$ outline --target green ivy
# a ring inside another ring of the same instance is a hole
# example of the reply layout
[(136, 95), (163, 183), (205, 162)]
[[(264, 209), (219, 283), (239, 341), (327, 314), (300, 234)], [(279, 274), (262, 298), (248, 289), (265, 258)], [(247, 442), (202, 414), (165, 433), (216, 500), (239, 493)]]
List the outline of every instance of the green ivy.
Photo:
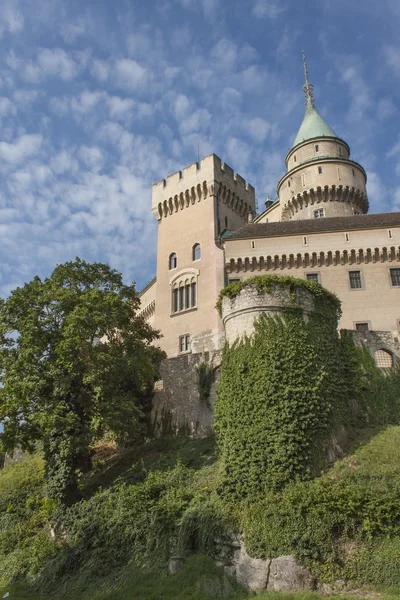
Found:
[(315, 299), (316, 303), (316, 310), (328, 310), (328, 312), (334, 312), (339, 318), (341, 314), (341, 305), (340, 301), (336, 295), (322, 287), (319, 283), (289, 276), (267, 275), (255, 276), (242, 281), (230, 284), (221, 290), (216, 307), (220, 315), (222, 314), (222, 301), (224, 297), (234, 299), (244, 288), (249, 287), (256, 289), (259, 293), (268, 292), (276, 285), (289, 289), (291, 297), (295, 301), (296, 289), (305, 289), (311, 292)]

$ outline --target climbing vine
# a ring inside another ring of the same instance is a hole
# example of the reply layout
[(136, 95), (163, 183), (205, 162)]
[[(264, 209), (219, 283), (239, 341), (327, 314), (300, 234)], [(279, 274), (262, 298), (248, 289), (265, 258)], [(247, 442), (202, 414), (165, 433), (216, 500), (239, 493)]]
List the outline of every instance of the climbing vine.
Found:
[(223, 467), (226, 490), (236, 497), (262, 494), (266, 488), (279, 489), (291, 481), (308, 479), (319, 472), (324, 463), (324, 452), (330, 432), (344, 421), (350, 419), (348, 405), (344, 396), (345, 378), (341, 357), (341, 343), (337, 333), (337, 327), (340, 305), (336, 297), (317, 284), (287, 277), (266, 276), (231, 285), (223, 291), (222, 296), (234, 297), (248, 284), (263, 292), (278, 284), (289, 288), (293, 298), (298, 287), (306, 287), (315, 297), (315, 310), (306, 323), (300, 310), (284, 310), (281, 318), (262, 315), (257, 322), (253, 337), (243, 339), (224, 349), (222, 364), (222, 377), (218, 388), (215, 415), (215, 424)]

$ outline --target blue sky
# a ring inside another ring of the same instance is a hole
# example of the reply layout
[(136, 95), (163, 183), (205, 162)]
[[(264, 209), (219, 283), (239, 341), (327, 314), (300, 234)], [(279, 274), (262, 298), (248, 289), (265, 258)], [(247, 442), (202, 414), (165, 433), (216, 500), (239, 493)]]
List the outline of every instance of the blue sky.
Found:
[(353, 157), (367, 169), (371, 212), (400, 210), (400, 40), (399, 36), (400, 4), (399, 0), (147, 0), (0, 0), (0, 296), (37, 275), (47, 276), (56, 264), (79, 256), (89, 261), (106, 261), (123, 273), (126, 281), (135, 280), (140, 289), (155, 273), (156, 222), (151, 212), (151, 183), (196, 160), (198, 145), (202, 156), (214, 152), (255, 186), (260, 207), (268, 191), (274, 197), (277, 179), (284, 173), (284, 159), (304, 115), (301, 49), (306, 51), (311, 81), (315, 84), (316, 106), (336, 132), (350, 144)]

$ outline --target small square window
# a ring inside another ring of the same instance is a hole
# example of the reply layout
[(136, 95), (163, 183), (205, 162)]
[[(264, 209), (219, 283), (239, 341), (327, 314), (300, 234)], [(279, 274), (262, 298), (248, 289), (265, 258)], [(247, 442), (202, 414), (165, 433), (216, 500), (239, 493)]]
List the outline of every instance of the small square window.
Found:
[(189, 352), (191, 351), (191, 339), (190, 334), (186, 334), (179, 337), (179, 351), (180, 353)]
[(314, 281), (318, 283), (319, 283), (319, 273), (307, 273), (306, 275), (306, 279), (309, 281)]
[(324, 209), (323, 208), (319, 208), (321, 209), (314, 210), (314, 218), (321, 218), (325, 217)]
[(318, 174), (322, 174), (322, 168), (320, 165), (318, 168)]
[(349, 278), (350, 288), (353, 289), (362, 289), (363, 287), (362, 282), (361, 271), (349, 271)]
[(400, 268), (392, 268), (390, 269), (391, 283), (394, 288), (395, 287), (400, 287)]
[(356, 331), (362, 332), (366, 332), (369, 331), (369, 323), (367, 322), (357, 322), (359, 323), (355, 323), (355, 327)]

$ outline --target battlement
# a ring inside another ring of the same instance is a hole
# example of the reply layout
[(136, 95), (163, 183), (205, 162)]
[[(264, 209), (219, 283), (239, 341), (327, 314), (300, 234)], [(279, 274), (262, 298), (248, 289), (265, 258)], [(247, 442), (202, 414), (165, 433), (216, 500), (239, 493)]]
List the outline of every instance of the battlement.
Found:
[(178, 210), (179, 198), (181, 207), (194, 201), (195, 197), (199, 200), (216, 195), (220, 189), (225, 194), (228, 190), (233, 197), (241, 199), (246, 206), (254, 210), (255, 206), (255, 188), (248, 183), (228, 165), (224, 163), (216, 154), (210, 154), (199, 161), (195, 162), (161, 180), (152, 185), (152, 210), (156, 217), (160, 218), (161, 214), (160, 203), (164, 211), (168, 210), (172, 212), (172, 203)]
[(191, 186), (193, 178), (204, 178), (204, 175), (209, 175), (210, 169), (219, 169), (238, 184), (248, 191), (254, 190), (253, 186), (245, 181), (245, 179), (238, 174), (228, 165), (221, 160), (217, 155), (213, 153), (201, 159), (200, 162), (194, 162), (180, 170), (177, 171), (153, 184), (153, 191), (182, 184), (186, 183)]

